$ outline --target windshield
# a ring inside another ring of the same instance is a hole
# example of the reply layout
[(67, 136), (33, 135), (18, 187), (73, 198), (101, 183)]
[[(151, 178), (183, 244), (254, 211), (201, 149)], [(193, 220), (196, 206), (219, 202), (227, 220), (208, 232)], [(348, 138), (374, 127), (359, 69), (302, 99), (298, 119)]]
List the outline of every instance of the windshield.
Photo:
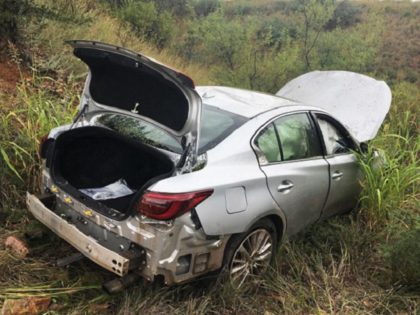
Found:
[[(96, 122), (119, 133), (131, 138), (135, 139), (152, 146), (180, 154), (183, 152), (181, 145), (175, 138), (168, 133), (152, 124), (145, 121), (120, 114), (110, 113), (106, 113), (98, 117)], [(199, 154), (200, 154), (214, 147), (229, 135), (234, 130), (245, 122), (246, 118), (220, 109), (209, 105), (203, 105), (200, 129)]]

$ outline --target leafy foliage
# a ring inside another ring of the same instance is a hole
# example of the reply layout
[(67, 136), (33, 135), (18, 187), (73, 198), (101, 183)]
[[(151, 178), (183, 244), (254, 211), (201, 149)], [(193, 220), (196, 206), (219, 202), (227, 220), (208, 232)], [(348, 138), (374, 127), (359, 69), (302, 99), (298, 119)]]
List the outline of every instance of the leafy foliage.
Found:
[(118, 9), (118, 14), (122, 20), (128, 23), (136, 34), (144, 38), (148, 41), (153, 42), (157, 47), (162, 48), (171, 41), (174, 34), (174, 30), (172, 26), (173, 22), (171, 14), (166, 11), (159, 12), (154, 2), (147, 2), (132, 0), (128, 0)]
[(220, 8), (220, 1), (218, 0), (196, 0), (194, 1), (193, 2), (193, 6), (195, 14), (199, 17), (204, 17), (214, 12), (218, 9)]
[(326, 30), (331, 30), (338, 27), (342, 28), (346, 28), (358, 24), (361, 20), (361, 16), (363, 9), (362, 5), (346, 0), (338, 3), (336, 7), (332, 16), (325, 26)]

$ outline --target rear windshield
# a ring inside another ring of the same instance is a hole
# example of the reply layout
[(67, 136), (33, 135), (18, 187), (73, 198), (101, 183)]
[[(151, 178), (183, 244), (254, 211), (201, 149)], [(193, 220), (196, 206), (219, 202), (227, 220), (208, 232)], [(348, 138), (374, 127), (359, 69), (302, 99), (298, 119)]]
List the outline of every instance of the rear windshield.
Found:
[[(152, 146), (180, 154), (183, 152), (181, 145), (172, 135), (152, 124), (142, 120), (119, 114), (108, 113), (99, 116), (96, 122), (117, 132), (124, 135), (141, 141)], [(199, 153), (205, 152), (214, 147), (229, 135), (234, 130), (244, 123), (247, 119), (245, 117), (231, 113), (209, 105), (204, 105), (202, 112), (199, 146)]]

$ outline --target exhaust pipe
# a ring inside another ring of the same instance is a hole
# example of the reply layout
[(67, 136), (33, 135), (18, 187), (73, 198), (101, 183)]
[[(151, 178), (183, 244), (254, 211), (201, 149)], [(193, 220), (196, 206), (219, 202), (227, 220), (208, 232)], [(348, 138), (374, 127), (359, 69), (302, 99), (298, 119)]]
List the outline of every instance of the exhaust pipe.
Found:
[(109, 281), (103, 284), (103, 288), (107, 293), (111, 294), (115, 294), (127, 288), (132, 285), (140, 279), (141, 277), (139, 274), (135, 273), (129, 273), (120, 278), (117, 278)]
[(58, 259), (57, 258), (56, 265), (58, 267), (63, 267), (80, 260), (86, 257), (82, 254), (78, 252), (66, 257)]

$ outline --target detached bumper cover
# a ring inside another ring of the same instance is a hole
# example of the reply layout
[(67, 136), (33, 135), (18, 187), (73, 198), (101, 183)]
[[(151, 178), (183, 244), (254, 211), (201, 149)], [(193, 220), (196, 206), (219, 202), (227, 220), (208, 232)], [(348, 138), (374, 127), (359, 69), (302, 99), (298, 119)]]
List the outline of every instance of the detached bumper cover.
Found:
[(128, 273), (130, 264), (130, 259), (111, 250), (100, 244), (93, 238), (83, 233), (74, 225), (69, 223), (51, 210), (45, 205), (34, 195), (27, 192), (26, 201), (29, 211), (40, 221), (60, 237), (66, 241), (88, 258), (104, 268), (118, 275), (122, 276)]

